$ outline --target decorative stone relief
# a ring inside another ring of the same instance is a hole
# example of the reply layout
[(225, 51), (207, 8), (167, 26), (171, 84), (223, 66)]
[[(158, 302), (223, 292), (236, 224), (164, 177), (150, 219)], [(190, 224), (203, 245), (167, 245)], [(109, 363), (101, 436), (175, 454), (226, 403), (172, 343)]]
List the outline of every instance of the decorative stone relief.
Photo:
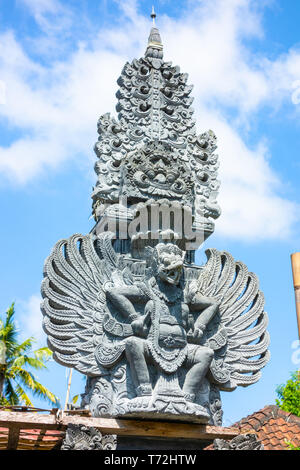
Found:
[(153, 143), (143, 147), (137, 152), (133, 152), (129, 154), (124, 165), (122, 196), (126, 196), (128, 201), (136, 201), (153, 199), (155, 200), (165, 198), (172, 201), (180, 201), (183, 203), (193, 205), (194, 199), (194, 185), (192, 173), (183, 162), (178, 161), (178, 153), (169, 145), (158, 143)]
[(79, 451), (88, 450), (115, 450), (117, 446), (117, 439), (115, 435), (103, 435), (96, 429), (92, 427), (88, 427), (81, 425), (70, 424), (66, 430), (66, 434), (64, 439), (60, 450), (81, 450)]
[(264, 301), (256, 276), (248, 271), (243, 263), (235, 261), (229, 253), (207, 250), (208, 262), (201, 270), (184, 264), (184, 252), (173, 243), (160, 243), (154, 248), (148, 247), (148, 257), (146, 261), (137, 260), (115, 253), (109, 232), (97, 237), (74, 235), (70, 239), (59, 241), (45, 264), (45, 277), (42, 285), (44, 322), (50, 348), (54, 351), (54, 359), (68, 367), (73, 367), (89, 376), (88, 392), (84, 400), (91, 408), (95, 416), (133, 416), (190, 418), (195, 421), (221, 423), (220, 390), (231, 391), (239, 385), (246, 386), (256, 382), (260, 376), (260, 370), (268, 360), (267, 317), (263, 309)]
[(193, 115), (191, 92), (192, 86), (187, 85), (188, 74), (180, 73), (180, 68), (162, 60), (162, 47), (158, 30), (154, 27), (151, 32), (145, 57), (126, 64), (118, 81), (119, 86), (117, 110), (118, 120), (107, 114), (101, 116), (98, 122), (99, 139), (95, 146), (98, 161), (95, 166), (98, 179), (92, 195), (94, 217), (97, 222), (108, 204), (118, 203), (122, 195), (127, 195), (130, 204), (145, 200), (150, 197), (169, 198), (173, 200), (187, 201), (195, 207), (195, 225), (200, 224), (205, 233), (205, 238), (214, 231), (214, 220), (220, 216), (220, 208), (216, 202), (219, 186), (217, 178), (218, 156), (214, 153), (216, 149), (216, 136), (210, 131), (197, 135)]
[(221, 439), (215, 439), (214, 444), (214, 450), (238, 450), (236, 451), (249, 450), (253, 451), (256, 450), (264, 450), (264, 447), (261, 441), (258, 440), (256, 434), (246, 434), (237, 436), (230, 441), (229, 442)]
[[(99, 138), (95, 148), (98, 158), (95, 168), (98, 178), (92, 197), (96, 225), (89, 235), (76, 234), (57, 243), (45, 263), (42, 296), (43, 325), (54, 359), (64, 366), (74, 368), (87, 376), (86, 389), (82, 397), (82, 406), (90, 409), (93, 416), (135, 417), (193, 421), (222, 425), (221, 391), (232, 391), (238, 386), (247, 386), (257, 382), (269, 358), (267, 324), (267, 315), (264, 310), (264, 298), (257, 278), (241, 261), (235, 261), (229, 253), (212, 249), (206, 251), (207, 263), (197, 267), (193, 262), (195, 251), (214, 230), (214, 221), (221, 213), (216, 201), (219, 184), (217, 180), (218, 159), (215, 154), (216, 138), (212, 131), (200, 135), (196, 134), (187, 75), (180, 73), (179, 68), (163, 62), (162, 47), (158, 29), (152, 28), (145, 57), (126, 64), (119, 80), (118, 105), (118, 121), (106, 113), (98, 122)], [(203, 234), (193, 247), (188, 244), (195, 234)]]

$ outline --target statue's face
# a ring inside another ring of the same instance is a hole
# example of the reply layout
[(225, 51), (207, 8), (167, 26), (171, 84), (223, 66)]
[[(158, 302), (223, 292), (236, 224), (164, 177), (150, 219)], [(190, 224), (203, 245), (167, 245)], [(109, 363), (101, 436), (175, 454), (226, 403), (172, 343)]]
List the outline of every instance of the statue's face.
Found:
[(168, 283), (172, 285), (178, 285), (179, 282), (182, 275), (183, 267), (183, 260), (180, 255), (170, 254), (162, 254), (159, 259), (158, 274), (161, 280)]

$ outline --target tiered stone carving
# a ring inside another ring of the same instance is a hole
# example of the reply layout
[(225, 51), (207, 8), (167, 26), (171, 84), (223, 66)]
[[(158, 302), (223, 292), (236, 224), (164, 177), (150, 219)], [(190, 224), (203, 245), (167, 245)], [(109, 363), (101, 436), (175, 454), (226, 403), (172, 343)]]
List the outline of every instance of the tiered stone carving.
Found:
[(95, 146), (98, 161), (95, 166), (98, 180), (92, 195), (94, 216), (97, 221), (102, 216), (108, 204), (119, 202), (121, 195), (127, 197), (129, 207), (137, 201), (143, 201), (149, 198), (166, 198), (194, 205), (194, 226), (203, 231), (205, 239), (214, 231), (214, 220), (220, 216), (220, 209), (216, 201), (219, 185), (217, 178), (218, 156), (214, 153), (216, 149), (216, 138), (212, 130), (197, 136), (193, 114), (191, 92), (193, 87), (186, 84), (188, 75), (181, 73), (179, 67), (163, 61), (161, 40), (157, 28), (152, 28), (145, 57), (126, 64), (118, 81), (120, 88), (117, 94), (118, 100), (117, 110), (119, 114), (117, 120), (106, 114), (99, 119), (98, 125), (99, 139)]
[(158, 30), (153, 27), (145, 57), (125, 65), (119, 83), (118, 121), (106, 114), (100, 118), (98, 126), (100, 136), (95, 148), (99, 160), (95, 167), (98, 179), (92, 195), (96, 225), (89, 235), (74, 235), (57, 243), (45, 264), (42, 288), (44, 325), (55, 360), (65, 366), (74, 368), (88, 377), (81, 405), (89, 408), (94, 416), (118, 416), (184, 420), (222, 425), (221, 391), (232, 391), (238, 386), (247, 386), (256, 382), (269, 357), (268, 348), (267, 317), (257, 277), (241, 262), (235, 261), (229, 253), (211, 249), (206, 251), (207, 263), (203, 266), (194, 265), (194, 252), (214, 230), (214, 221), (221, 213), (216, 201), (218, 188), (217, 173), (216, 139), (212, 131), (196, 135), (187, 76), (162, 59), (162, 46)]

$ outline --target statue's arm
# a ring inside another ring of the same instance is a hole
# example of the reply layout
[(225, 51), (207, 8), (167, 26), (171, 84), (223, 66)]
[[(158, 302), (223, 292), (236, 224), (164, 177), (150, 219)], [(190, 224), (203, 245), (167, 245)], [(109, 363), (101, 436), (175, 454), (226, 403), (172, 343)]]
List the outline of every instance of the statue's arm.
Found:
[(213, 298), (208, 297), (204, 296), (197, 292), (193, 297), (189, 303), (189, 308), (191, 312), (196, 313), (200, 313), (194, 325), (194, 333), (196, 338), (201, 338), (206, 328), (209, 323), (214, 317), (218, 311), (220, 302)]
[(113, 301), (117, 298), (121, 297), (125, 297), (129, 300), (136, 302), (141, 301), (141, 298), (143, 295), (140, 288), (136, 285), (131, 285), (127, 286), (127, 285), (123, 287), (112, 287), (106, 291), (106, 294), (109, 299)]
[(144, 300), (145, 301), (147, 299), (143, 299), (144, 295), (138, 286), (131, 285), (133, 286), (113, 287), (106, 290), (106, 295), (107, 299), (111, 301), (114, 306), (123, 316), (131, 321), (133, 321), (138, 318), (138, 314), (134, 306), (135, 303), (139, 303)]
[(199, 312), (199, 310), (203, 310), (215, 304), (219, 304), (214, 298), (210, 297), (203, 296), (201, 293), (196, 293), (196, 294), (192, 296), (191, 300), (189, 302), (189, 307), (191, 312)]

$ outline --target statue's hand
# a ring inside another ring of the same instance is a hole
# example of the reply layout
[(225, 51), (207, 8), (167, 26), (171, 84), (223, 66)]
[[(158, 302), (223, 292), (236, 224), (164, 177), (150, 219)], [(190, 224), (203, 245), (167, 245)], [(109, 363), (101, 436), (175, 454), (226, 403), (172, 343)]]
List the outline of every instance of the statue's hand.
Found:
[(108, 281), (106, 281), (103, 285), (103, 289), (106, 295), (108, 295), (113, 289), (114, 288), (114, 284), (112, 282)]
[(131, 326), (134, 334), (136, 336), (142, 337), (146, 337), (147, 335), (147, 328), (145, 325), (145, 317), (142, 317), (138, 319), (131, 322)]
[(139, 336), (143, 338), (146, 338), (148, 334), (148, 328), (147, 323), (149, 322), (150, 312), (131, 322), (131, 327), (133, 332), (135, 336)]
[(106, 295), (113, 291), (114, 291), (119, 288), (124, 286), (124, 280), (120, 272), (116, 271), (114, 271), (111, 276), (111, 280), (104, 282), (103, 287), (103, 289)]
[(196, 287), (195, 283), (191, 282), (188, 288), (185, 293), (185, 302), (188, 304), (192, 303), (193, 300), (196, 295), (197, 291), (197, 285)]

